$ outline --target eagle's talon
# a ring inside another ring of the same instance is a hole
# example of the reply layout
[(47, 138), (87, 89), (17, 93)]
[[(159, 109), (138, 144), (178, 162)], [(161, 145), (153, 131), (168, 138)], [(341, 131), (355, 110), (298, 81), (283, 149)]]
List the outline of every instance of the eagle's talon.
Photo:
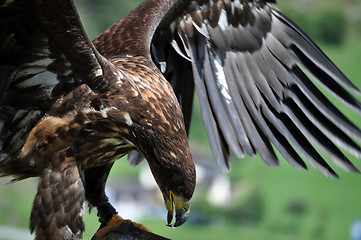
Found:
[(99, 220), (102, 224), (107, 225), (110, 220), (116, 215), (117, 215), (117, 211), (116, 210), (110, 203), (110, 202), (107, 201), (97, 207), (98, 211), (97, 216), (98, 214)]
[(150, 230), (143, 225), (132, 221), (129, 219), (124, 219), (117, 214), (115, 214), (109, 221), (107, 225), (99, 229), (98, 230), (93, 237), (92, 240), (100, 240), (105, 236), (113, 229), (117, 227), (121, 224), (125, 223), (126, 224), (131, 224), (138, 228), (139, 228), (148, 232), (152, 232)]

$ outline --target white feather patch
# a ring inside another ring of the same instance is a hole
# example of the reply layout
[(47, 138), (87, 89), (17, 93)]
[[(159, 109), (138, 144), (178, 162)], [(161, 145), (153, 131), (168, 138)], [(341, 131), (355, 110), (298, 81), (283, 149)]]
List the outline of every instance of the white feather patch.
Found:
[[(59, 82), (57, 79), (57, 75), (51, 72), (47, 71), (45, 71), (37, 74), (17, 84), (16, 87), (21, 88), (27, 88), (41, 85), (50, 86), (58, 84)], [(30, 74), (32, 71), (30, 68), (28, 72)], [(33, 69), (34, 71), (36, 70), (34, 69)]]
[(96, 78), (97, 77), (103, 75), (103, 72), (101, 68), (100, 68), (96, 70), (94, 74)]
[(225, 31), (228, 26), (229, 26), (227, 16), (227, 14), (225, 10), (223, 10), (222, 9), (221, 14), (219, 18), (218, 25), (222, 31)]
[(69, 240), (73, 239), (73, 233), (69, 226), (67, 225), (61, 229), (62, 231), (63, 236), (65, 240)]
[(45, 68), (53, 62), (50, 58), (44, 58), (28, 63), (27, 63), (22, 66), (40, 66)]
[(170, 152), (170, 154), (175, 160), (177, 158), (176, 154), (172, 152)]
[[(220, 64), (220, 60), (214, 59), (214, 66), (216, 67), (216, 71), (215, 71), (217, 78), (218, 79), (217, 84), (221, 91), (222, 96), (226, 99), (227, 103), (230, 103), (231, 99), (232, 99), (229, 93), (229, 89), (228, 85), (226, 81), (226, 77), (223, 70), (223, 66)], [(215, 56), (216, 58), (218, 57), (216, 56)]]
[(133, 124), (133, 122), (129, 114), (127, 113), (128, 112), (124, 113), (124, 118), (126, 119), (126, 123), (127, 125), (132, 126)]

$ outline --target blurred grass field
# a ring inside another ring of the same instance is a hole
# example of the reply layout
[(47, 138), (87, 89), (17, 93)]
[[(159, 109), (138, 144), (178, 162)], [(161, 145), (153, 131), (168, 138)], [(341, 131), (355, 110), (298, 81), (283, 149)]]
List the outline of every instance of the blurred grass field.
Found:
[[(349, 239), (351, 225), (354, 220), (361, 217), (361, 175), (346, 173), (332, 165), (340, 175), (340, 179), (329, 179), (310, 167), (310, 171), (301, 171), (291, 168), (285, 160), (281, 158), (281, 166), (275, 170), (266, 166), (258, 156), (254, 158), (233, 159), (232, 171), (229, 175), (235, 189), (239, 185), (248, 187), (258, 201), (255, 212), (260, 214), (257, 221), (236, 221), (233, 216), (239, 214), (235, 208), (233, 214), (228, 220), (223, 220), (225, 209), (218, 209), (219, 212), (207, 209), (203, 203), (202, 189), (196, 189), (192, 209), (192, 213), (196, 213), (198, 209), (211, 212), (211, 224), (199, 224), (192, 220), (192, 214), (189, 222), (180, 228), (174, 229), (166, 227), (166, 215), (163, 221), (154, 221), (150, 218), (140, 221), (156, 233), (174, 239), (215, 239), (230, 240), (234, 239), (305, 240), (344, 240)], [(36, 179), (31, 179), (13, 184), (5, 184), (10, 179), (0, 179), (0, 225), (8, 225), (28, 228), (30, 212), (33, 199), (36, 193)], [(350, 79), (357, 86), (361, 89), (361, 41), (357, 38), (350, 38), (342, 45), (338, 46), (322, 45), (321, 48)], [(207, 140), (197, 106), (195, 106), (190, 136), (191, 140), (208, 146)], [(137, 176), (138, 168), (131, 168), (124, 159), (113, 167), (110, 178), (114, 181), (125, 176), (132, 177)], [(86, 231), (83, 239), (89, 239), (98, 227), (96, 212), (94, 210), (90, 216), (87, 212), (85, 217)], [(361, 116), (343, 108), (342, 111), (357, 125), (361, 127)], [(361, 170), (361, 160), (350, 157), (357, 167)], [(244, 204), (241, 208), (246, 208), (249, 206)], [(245, 201), (241, 197), (240, 202)]]

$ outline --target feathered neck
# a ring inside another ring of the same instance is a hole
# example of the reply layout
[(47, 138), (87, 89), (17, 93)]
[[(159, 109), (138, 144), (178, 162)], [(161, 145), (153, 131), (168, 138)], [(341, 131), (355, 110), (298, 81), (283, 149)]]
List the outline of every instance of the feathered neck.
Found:
[(177, 0), (146, 0), (121, 20), (116, 23), (109, 28), (94, 41), (96, 41), (103, 37), (107, 37), (109, 41), (107, 41), (108, 46), (103, 48), (100, 45), (98, 50), (109, 58), (113, 55), (116, 56), (122, 55), (143, 56), (150, 58), (150, 46), (154, 32), (162, 19), (167, 12)]

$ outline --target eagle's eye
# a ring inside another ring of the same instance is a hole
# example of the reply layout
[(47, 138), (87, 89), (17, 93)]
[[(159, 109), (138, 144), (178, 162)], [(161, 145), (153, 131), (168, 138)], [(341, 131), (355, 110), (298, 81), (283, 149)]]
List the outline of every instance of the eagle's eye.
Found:
[(185, 187), (181, 186), (180, 185), (177, 189), (178, 193), (183, 194), (181, 195), (186, 196), (188, 192), (188, 191)]

